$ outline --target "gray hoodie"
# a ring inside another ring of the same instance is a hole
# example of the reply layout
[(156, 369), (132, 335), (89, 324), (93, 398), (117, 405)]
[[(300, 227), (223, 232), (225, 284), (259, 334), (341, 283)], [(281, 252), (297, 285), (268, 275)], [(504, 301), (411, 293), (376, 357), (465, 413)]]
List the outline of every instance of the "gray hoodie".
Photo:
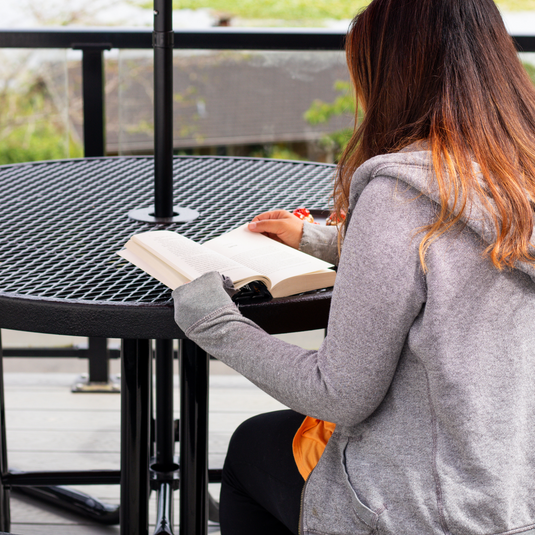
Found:
[[(298, 412), (337, 423), (335, 432), (318, 464), (306, 482), (301, 522), (303, 534), (480, 535), (535, 533), (535, 268), (519, 263), (518, 269), (498, 271), (482, 253), (494, 234), (483, 209), (475, 202), (468, 207), (466, 225), (442, 236), (431, 245), (426, 258), (428, 273), (422, 273), (417, 249), (422, 236), (416, 231), (433, 221), (438, 199), (428, 151), (411, 151), (372, 158), (357, 170), (351, 186), (350, 219), (338, 268), (326, 338), (318, 351), (305, 350), (271, 337), (241, 315), (222, 288), (220, 276), (212, 272), (174, 291), (175, 319), (186, 335), (208, 352), (237, 370), (272, 396)], [(300, 248), (323, 258), (333, 259), (336, 255), (335, 230), (306, 225)]]

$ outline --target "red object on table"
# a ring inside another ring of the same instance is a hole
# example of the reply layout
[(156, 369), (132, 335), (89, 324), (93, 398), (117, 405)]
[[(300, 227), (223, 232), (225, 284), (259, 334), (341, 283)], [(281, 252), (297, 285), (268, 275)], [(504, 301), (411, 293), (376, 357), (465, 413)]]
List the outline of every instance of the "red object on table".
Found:
[(297, 216), (298, 218), (307, 222), (316, 224), (313, 217), (310, 212), (311, 211), (306, 208), (298, 208), (293, 211), (293, 215)]

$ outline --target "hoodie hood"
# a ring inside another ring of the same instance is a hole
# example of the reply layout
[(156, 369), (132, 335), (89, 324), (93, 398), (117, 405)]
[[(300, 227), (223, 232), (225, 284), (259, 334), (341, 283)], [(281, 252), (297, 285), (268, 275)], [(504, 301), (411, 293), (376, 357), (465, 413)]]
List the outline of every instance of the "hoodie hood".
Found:
[[(377, 176), (386, 176), (402, 182), (412, 187), (439, 205), (440, 197), (434, 171), (431, 152), (427, 150), (419, 150), (412, 145), (401, 152), (377, 156), (368, 160), (358, 168), (352, 180), (350, 190), (350, 197), (349, 218), (357, 201), (367, 184)], [(489, 245), (495, 241), (496, 233), (490, 214), (477, 198), (467, 200), (466, 207), (461, 219), (464, 223), (481, 237)], [(528, 274), (535, 283), (535, 265), (524, 262), (517, 262), (514, 267)], [(535, 227), (532, 236), (531, 243), (535, 245)], [(474, 163), (474, 172), (479, 173), (479, 166)]]

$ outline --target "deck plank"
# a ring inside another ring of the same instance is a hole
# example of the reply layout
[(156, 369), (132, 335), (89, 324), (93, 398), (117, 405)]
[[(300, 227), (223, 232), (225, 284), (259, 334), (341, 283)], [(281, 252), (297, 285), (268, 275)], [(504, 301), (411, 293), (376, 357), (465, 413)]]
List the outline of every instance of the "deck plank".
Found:
[[(118, 469), (120, 445), (120, 396), (113, 394), (82, 394), (69, 391), (77, 375), (70, 373), (37, 373), (14, 371), (5, 374), (7, 435), (9, 466), (23, 470)], [(209, 466), (221, 468), (232, 432), (242, 421), (255, 414), (284, 407), (242, 377), (232, 372), (222, 374), (220, 363), (215, 363), (218, 371), (210, 377)], [(118, 526), (104, 526), (14, 491), (11, 499), (12, 532), (19, 535), (118, 535)], [(79, 490), (111, 504), (119, 503), (119, 485), (100, 485), (96, 486), (74, 486)], [(174, 413), (178, 419), (179, 413), (178, 377), (175, 377)], [(151, 499), (149, 522), (153, 525), (155, 521), (155, 492)], [(209, 525), (209, 535), (219, 535), (217, 525)], [(210, 491), (215, 497), (218, 493), (219, 485), (211, 484)], [(178, 491), (174, 496), (176, 517), (178, 515)], [(54, 363), (55, 371), (59, 367)]]

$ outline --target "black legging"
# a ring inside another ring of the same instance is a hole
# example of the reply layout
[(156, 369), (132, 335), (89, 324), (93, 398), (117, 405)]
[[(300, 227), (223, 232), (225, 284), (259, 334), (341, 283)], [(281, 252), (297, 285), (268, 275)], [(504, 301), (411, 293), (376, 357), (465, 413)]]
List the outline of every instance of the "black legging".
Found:
[(233, 434), (224, 466), (220, 502), (221, 535), (297, 535), (300, 510), (300, 502), (304, 481), (298, 470), (293, 457), (292, 446), (293, 438), (305, 417), (291, 410), (283, 410), (259, 415), (242, 423)]

